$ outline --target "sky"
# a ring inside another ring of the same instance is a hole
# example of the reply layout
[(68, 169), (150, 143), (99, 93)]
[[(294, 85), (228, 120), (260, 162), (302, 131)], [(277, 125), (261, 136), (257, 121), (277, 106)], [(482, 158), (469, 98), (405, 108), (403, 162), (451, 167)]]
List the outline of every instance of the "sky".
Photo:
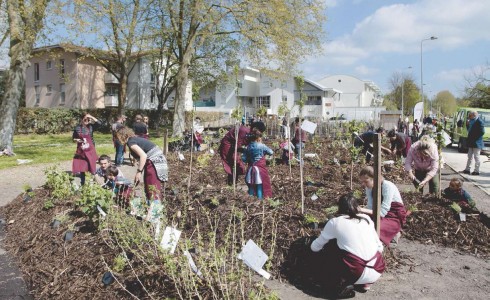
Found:
[[(422, 74), (425, 94), (432, 99), (439, 91), (447, 90), (457, 97), (463, 96), (468, 79), (475, 78), (475, 74), (482, 74), (482, 70), (490, 67), (490, 0), (408, 0), (404, 1), (386, 0), (325, 0), (327, 7), (326, 13), (327, 21), (324, 26), (327, 36), (321, 56), (309, 58), (300, 68), (305, 78), (316, 81), (331, 75), (350, 75), (363, 80), (372, 80), (385, 94), (390, 91), (390, 80), (395, 72), (411, 76), (419, 87), (421, 82), (421, 42), (422, 44)], [(434, 36), (438, 39), (421, 41)]]

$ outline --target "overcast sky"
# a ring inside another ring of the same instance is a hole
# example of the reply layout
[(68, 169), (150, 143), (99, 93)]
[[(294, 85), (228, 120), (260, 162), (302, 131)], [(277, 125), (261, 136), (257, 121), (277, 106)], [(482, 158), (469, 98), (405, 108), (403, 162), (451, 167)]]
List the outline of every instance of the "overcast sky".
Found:
[(424, 93), (431, 98), (441, 90), (448, 90), (456, 96), (461, 96), (466, 85), (466, 78), (471, 77), (476, 72), (481, 74), (481, 70), (490, 60), (490, 0), (415, 0), (410, 1), (380, 0), (325, 0), (327, 4), (327, 22), (325, 26), (328, 40), (323, 44), (324, 54), (320, 57), (311, 57), (301, 68), (305, 77), (312, 80), (318, 80), (329, 75), (342, 74), (354, 76), (363, 80), (372, 80), (380, 87), (383, 93), (389, 92), (389, 80), (394, 72), (404, 72), (412, 75), (416, 83), (420, 86), (421, 68), (421, 40), (436, 36), (438, 40), (428, 40), (423, 42), (423, 71)]

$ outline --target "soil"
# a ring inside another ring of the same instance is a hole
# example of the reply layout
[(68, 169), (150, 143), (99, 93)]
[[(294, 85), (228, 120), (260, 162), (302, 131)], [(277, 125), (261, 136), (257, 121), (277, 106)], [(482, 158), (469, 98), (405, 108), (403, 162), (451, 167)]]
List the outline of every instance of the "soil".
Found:
[[(246, 223), (244, 236), (256, 240), (263, 234), (264, 249), (275, 241), (276, 249), (268, 270), (275, 279), (266, 281), (266, 285), (279, 294), (282, 299), (303, 299), (326, 298), (316, 275), (322, 272), (318, 257), (308, 250), (308, 243), (319, 234), (322, 226), (330, 216), (324, 209), (334, 206), (339, 196), (350, 189), (351, 167), (347, 149), (338, 144), (329, 142), (324, 144), (309, 144), (305, 152), (318, 154), (317, 158), (305, 161), (305, 181), (312, 181), (311, 185), (305, 187), (305, 214), (318, 219), (320, 229), (309, 228), (301, 211), (301, 198), (298, 165), (293, 166), (293, 174), (289, 175), (289, 166), (271, 163), (269, 169), (273, 185), (274, 201), (259, 201), (247, 195), (242, 181), (236, 194), (225, 185), (226, 178), (218, 156), (214, 155), (206, 166), (193, 168), (191, 181), (188, 177), (189, 153), (185, 153), (186, 160), (182, 162), (173, 153), (168, 156), (171, 174), (165, 193), (169, 216), (176, 216), (178, 211), (186, 211), (186, 219), (177, 220), (186, 237), (190, 237), (197, 223), (201, 225), (201, 231), (211, 230), (204, 219), (210, 213), (222, 220)], [(7, 227), (6, 248), (18, 262), (31, 291), (36, 299), (97, 298), (118, 299), (130, 297), (126, 292), (115, 285), (104, 287), (100, 282), (107, 269), (98, 257), (105, 257), (108, 262), (117, 254), (105, 242), (92, 223), (68, 201), (50, 210), (42, 210), (43, 204), (49, 197), (49, 192), (43, 188), (34, 189), (35, 195), (31, 201), (24, 202), (20, 178), (26, 179), (27, 170), (33, 186), (42, 178), (39, 168), (18, 167), (0, 172), (2, 191), (14, 190), (14, 195), (6, 193), (2, 199), (16, 199), (0, 209), (0, 216), (10, 223)], [(416, 208), (408, 218), (399, 243), (384, 250), (388, 269), (368, 293), (356, 295), (364, 299), (382, 298), (421, 299), (441, 298), (450, 299), (486, 299), (490, 291), (490, 264), (488, 260), (490, 253), (490, 231), (484, 215), (472, 214), (464, 224), (458, 220), (445, 201), (411, 192), (401, 191), (406, 207)], [(71, 242), (62, 241), (67, 227), (50, 228), (54, 215), (67, 210), (79, 229)], [(387, 179), (401, 185), (409, 183), (400, 165), (396, 165), (384, 174)], [(151, 276), (143, 276), (144, 284), (156, 290), (164, 287), (165, 275), (152, 270)], [(144, 295), (130, 272), (126, 272), (125, 288), (136, 294)], [(353, 190), (361, 193), (362, 189), (355, 179), (361, 165), (355, 162)], [(166, 285), (164, 291), (155, 291), (157, 296), (176, 296)], [(130, 179), (135, 168), (124, 167), (123, 171)], [(217, 228), (218, 239), (225, 238), (224, 229)], [(237, 220), (235, 210), (242, 212), (242, 218)], [(189, 182), (189, 200), (184, 201)], [(265, 141), (271, 146), (278, 141)], [(313, 194), (318, 196), (317, 200), (310, 200)], [(69, 163), (63, 163), (64, 168), (69, 169)], [(14, 189), (11, 182), (19, 182)], [(200, 160), (194, 156), (194, 165)], [(138, 270), (148, 275), (143, 268)]]

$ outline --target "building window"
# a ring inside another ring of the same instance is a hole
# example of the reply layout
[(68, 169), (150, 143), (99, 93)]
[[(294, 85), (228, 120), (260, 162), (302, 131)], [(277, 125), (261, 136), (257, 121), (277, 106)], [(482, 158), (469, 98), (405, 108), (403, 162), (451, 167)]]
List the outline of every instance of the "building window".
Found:
[(46, 68), (47, 70), (51, 70), (52, 68), (52, 61), (50, 60), (49, 59), (46, 63)]
[(65, 74), (65, 61), (64, 59), (60, 59), (59, 63), (60, 67), (60, 74), (63, 75)]
[(285, 102), (287, 102), (288, 99), (286, 98), (288, 97), (283, 95), (282, 97), (282, 101)]
[(256, 106), (254, 107), (261, 107), (263, 106), (267, 108), (270, 108), (270, 96), (261, 96), (256, 98)]
[(66, 97), (65, 88), (65, 84), (60, 84), (60, 105), (64, 105), (65, 103), (65, 95)]
[(39, 67), (39, 63), (35, 63), (34, 66), (34, 81), (39, 81), (40, 76)]
[(52, 86), (53, 85), (50, 84), (46, 85), (46, 92), (47, 94), (51, 94), (52, 92)]
[(150, 76), (150, 82), (153, 83), (155, 82), (155, 74), (151, 73)]
[(152, 88), (150, 91), (150, 103), (153, 104), (155, 99), (155, 89)]
[(106, 85), (106, 89), (105, 96), (113, 96), (117, 97), (118, 95), (118, 86), (116, 85)]
[(242, 82), (238, 81), (237, 82), (237, 86), (238, 88), (242, 88), (243, 86)]
[(40, 103), (40, 87), (41, 86), (37, 85), (33, 88), (35, 88), (35, 104), (37, 107)]
[(308, 105), (321, 105), (322, 103), (322, 97), (320, 96), (308, 96), (307, 100), (305, 104)]

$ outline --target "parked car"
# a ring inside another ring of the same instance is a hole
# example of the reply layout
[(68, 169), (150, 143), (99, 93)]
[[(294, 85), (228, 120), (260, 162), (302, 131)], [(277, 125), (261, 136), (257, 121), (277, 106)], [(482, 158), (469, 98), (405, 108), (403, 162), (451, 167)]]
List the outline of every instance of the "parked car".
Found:
[(463, 107), (458, 109), (453, 118), (452, 123), (450, 127), (450, 136), (453, 144), (458, 144), (458, 152), (467, 152), (468, 148), (466, 142), (468, 135), (468, 131), (467, 126), (469, 121), (468, 117), (470, 111), (477, 111), (479, 116), (484, 123), (485, 127), (485, 133), (483, 137), (484, 145), (483, 152), (488, 153), (490, 152), (490, 109), (473, 108), (467, 107)]

